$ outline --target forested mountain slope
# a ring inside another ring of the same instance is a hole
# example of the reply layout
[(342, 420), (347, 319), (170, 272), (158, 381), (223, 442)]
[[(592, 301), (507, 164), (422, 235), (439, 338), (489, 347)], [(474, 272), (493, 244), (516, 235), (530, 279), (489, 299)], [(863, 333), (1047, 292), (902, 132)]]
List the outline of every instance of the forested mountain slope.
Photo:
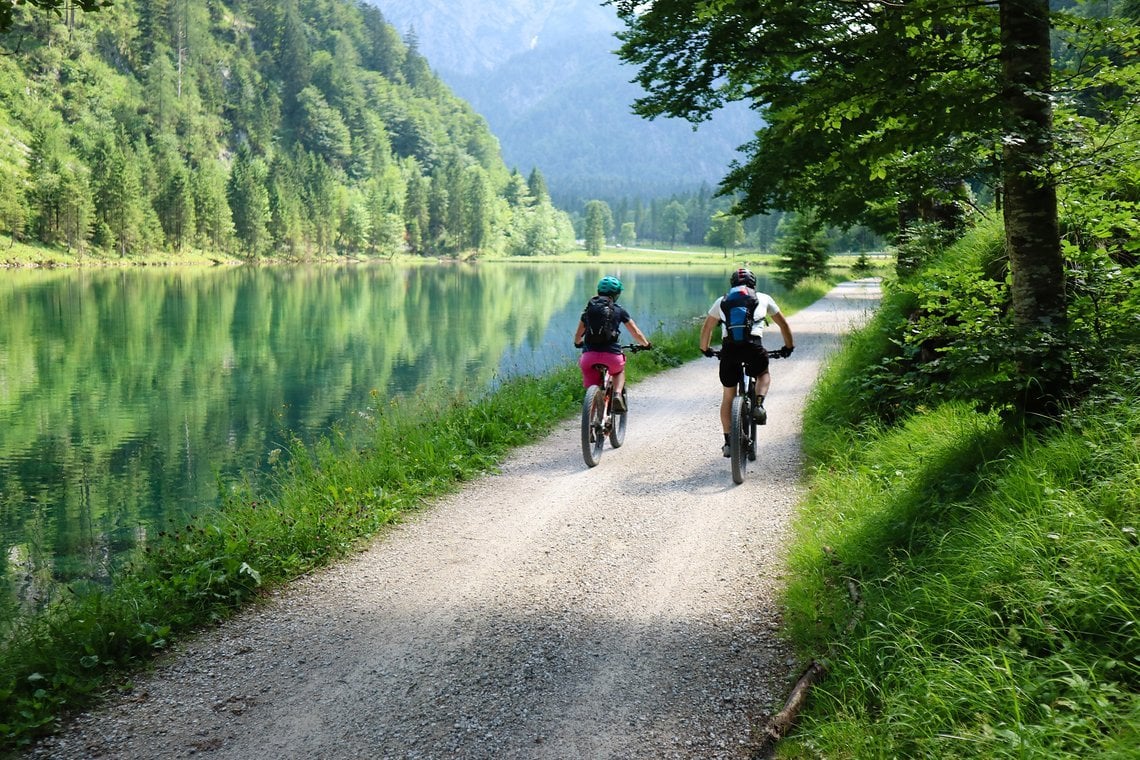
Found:
[(614, 33), (623, 28), (613, 8), (595, 0), (371, 0), (404, 36), (411, 31), (433, 70), (485, 117), (502, 144), (505, 161), (523, 171), (540, 166), (553, 195), (565, 208), (577, 207), (577, 201), (598, 197), (610, 201), (626, 196), (648, 199), (697, 190), (703, 184), (716, 185), (761, 122), (745, 105), (734, 104), (694, 131), (690, 123), (677, 119), (645, 120), (632, 113), (632, 103), (645, 94), (633, 81), (637, 70), (621, 63), (614, 52), (620, 44)]
[(121, 256), (190, 248), (245, 256), (420, 253), (441, 254), (494, 250), (524, 253), (569, 237), (568, 221), (506, 168), (485, 121), (432, 74), (423, 56), (408, 48), (376, 8), (343, 0), (155, 0), (145, 3), (117, 3), (96, 13), (55, 15), (18, 8), (12, 28), (0, 40), (0, 235), (65, 247), (74, 251), (112, 251)]

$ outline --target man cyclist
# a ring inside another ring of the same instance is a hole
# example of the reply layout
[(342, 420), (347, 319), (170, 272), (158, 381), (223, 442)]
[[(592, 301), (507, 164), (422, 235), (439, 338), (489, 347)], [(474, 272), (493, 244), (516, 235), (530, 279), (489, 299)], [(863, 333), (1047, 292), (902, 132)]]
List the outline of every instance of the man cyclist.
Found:
[(707, 356), (714, 356), (710, 345), (713, 329), (718, 324), (722, 325), (722, 344), (718, 377), (723, 387), (720, 416), (725, 441), (722, 452), (725, 457), (731, 457), (730, 444), (731, 406), (740, 380), (742, 358), (746, 364), (750, 375), (756, 378), (757, 403), (752, 414), (758, 424), (766, 424), (767, 416), (763, 403), (770, 385), (769, 362), (768, 355), (761, 342), (763, 327), (769, 317), (780, 329), (783, 340), (780, 356), (788, 357), (794, 349), (794, 340), (789, 326), (776, 303), (768, 294), (755, 292), (756, 278), (750, 270), (741, 267), (731, 274), (730, 283), (732, 288), (746, 287), (756, 297), (756, 304), (751, 320), (750, 333), (744, 341), (727, 341), (726, 315), (722, 307), (726, 296), (719, 297), (709, 309), (700, 335), (700, 351)]
[[(625, 380), (624, 369), (626, 358), (620, 345), (619, 336), (621, 325), (626, 325), (634, 339), (641, 345), (648, 348), (652, 345), (637, 326), (627, 311), (616, 303), (623, 289), (623, 285), (615, 276), (605, 276), (597, 283), (597, 298), (592, 298), (583, 312), (574, 335), (574, 345), (584, 350), (579, 362), (583, 377), (583, 387), (602, 383), (600, 373), (594, 367), (595, 363), (605, 365), (613, 380), (613, 408), (616, 413), (626, 412), (624, 399), (621, 395)], [(607, 308), (605, 324), (600, 332), (593, 323), (596, 313)]]

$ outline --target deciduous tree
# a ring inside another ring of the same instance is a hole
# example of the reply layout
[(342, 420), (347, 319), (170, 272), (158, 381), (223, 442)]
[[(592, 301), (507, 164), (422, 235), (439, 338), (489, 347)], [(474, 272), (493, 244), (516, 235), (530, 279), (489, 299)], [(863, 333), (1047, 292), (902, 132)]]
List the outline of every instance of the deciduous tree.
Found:
[(704, 239), (708, 244), (721, 247), (727, 256), (727, 250), (740, 244), (745, 238), (743, 223), (737, 215), (720, 212), (714, 214)]
[[(621, 56), (639, 67), (638, 80), (649, 94), (634, 105), (643, 116), (676, 115), (700, 122), (727, 100), (749, 99), (767, 121), (723, 183), (725, 190), (741, 193), (739, 207), (747, 214), (816, 207), (830, 223), (864, 222), (881, 230), (900, 200), (922, 209), (968, 177), (999, 185), (1006, 222), (1015, 324), (1044, 328), (1058, 346), (1065, 330), (1065, 283), (1061, 264), (1054, 179), (1048, 174), (1053, 137), (1050, 70), (1049, 0), (916, 0), (904, 3), (838, 0), (653, 0), (612, 0), (625, 24)], [(1052, 389), (1063, 386), (1064, 362), (1048, 351), (1028, 359), (1024, 369), (1039, 390), (1026, 407), (1046, 409)]]
[(688, 230), (688, 226), (686, 222), (687, 212), (683, 204), (678, 201), (674, 200), (665, 207), (662, 213), (662, 224), (664, 232), (669, 238), (671, 247), (675, 247), (677, 238)]
[(600, 254), (613, 223), (612, 213), (608, 204), (600, 200), (590, 200), (585, 207), (584, 228), (583, 233), (586, 248), (590, 255), (596, 256)]

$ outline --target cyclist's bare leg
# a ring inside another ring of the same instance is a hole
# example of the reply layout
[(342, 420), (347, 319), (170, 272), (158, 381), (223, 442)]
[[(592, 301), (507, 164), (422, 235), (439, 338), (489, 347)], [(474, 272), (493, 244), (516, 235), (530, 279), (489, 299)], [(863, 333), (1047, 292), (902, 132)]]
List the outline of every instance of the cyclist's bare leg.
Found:
[(720, 408), (720, 418), (722, 425), (722, 432), (727, 435), (730, 431), (731, 423), (731, 406), (737, 390), (736, 386), (730, 387), (722, 387), (722, 400)]
[(759, 397), (763, 397), (767, 395), (770, 385), (771, 379), (769, 371), (756, 378), (756, 391)]
[(613, 382), (613, 391), (615, 395), (620, 395), (624, 387), (625, 377), (625, 373), (623, 369), (622, 371), (611, 375)]

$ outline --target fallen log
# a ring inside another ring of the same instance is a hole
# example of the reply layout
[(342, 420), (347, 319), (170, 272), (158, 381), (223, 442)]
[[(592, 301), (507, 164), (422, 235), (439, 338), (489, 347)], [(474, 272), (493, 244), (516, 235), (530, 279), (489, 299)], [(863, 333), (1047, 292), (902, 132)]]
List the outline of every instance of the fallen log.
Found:
[(826, 667), (819, 661), (813, 660), (798, 680), (784, 706), (780, 711), (770, 718), (764, 730), (765, 736), (765, 744), (771, 746), (780, 740), (788, 733), (806, 702), (809, 690), (816, 683), (826, 674)]
[[(765, 727), (762, 749), (769, 752), (775, 744), (786, 736), (794, 724), (806, 701), (810, 688), (826, 675), (827, 667), (818, 660), (812, 660), (793, 688), (783, 708), (769, 719)], [(863, 618), (864, 603), (855, 580), (847, 579), (848, 592), (855, 608), (845, 630), (845, 635), (849, 635)], [(825, 552), (830, 554), (830, 549), (825, 546)]]

